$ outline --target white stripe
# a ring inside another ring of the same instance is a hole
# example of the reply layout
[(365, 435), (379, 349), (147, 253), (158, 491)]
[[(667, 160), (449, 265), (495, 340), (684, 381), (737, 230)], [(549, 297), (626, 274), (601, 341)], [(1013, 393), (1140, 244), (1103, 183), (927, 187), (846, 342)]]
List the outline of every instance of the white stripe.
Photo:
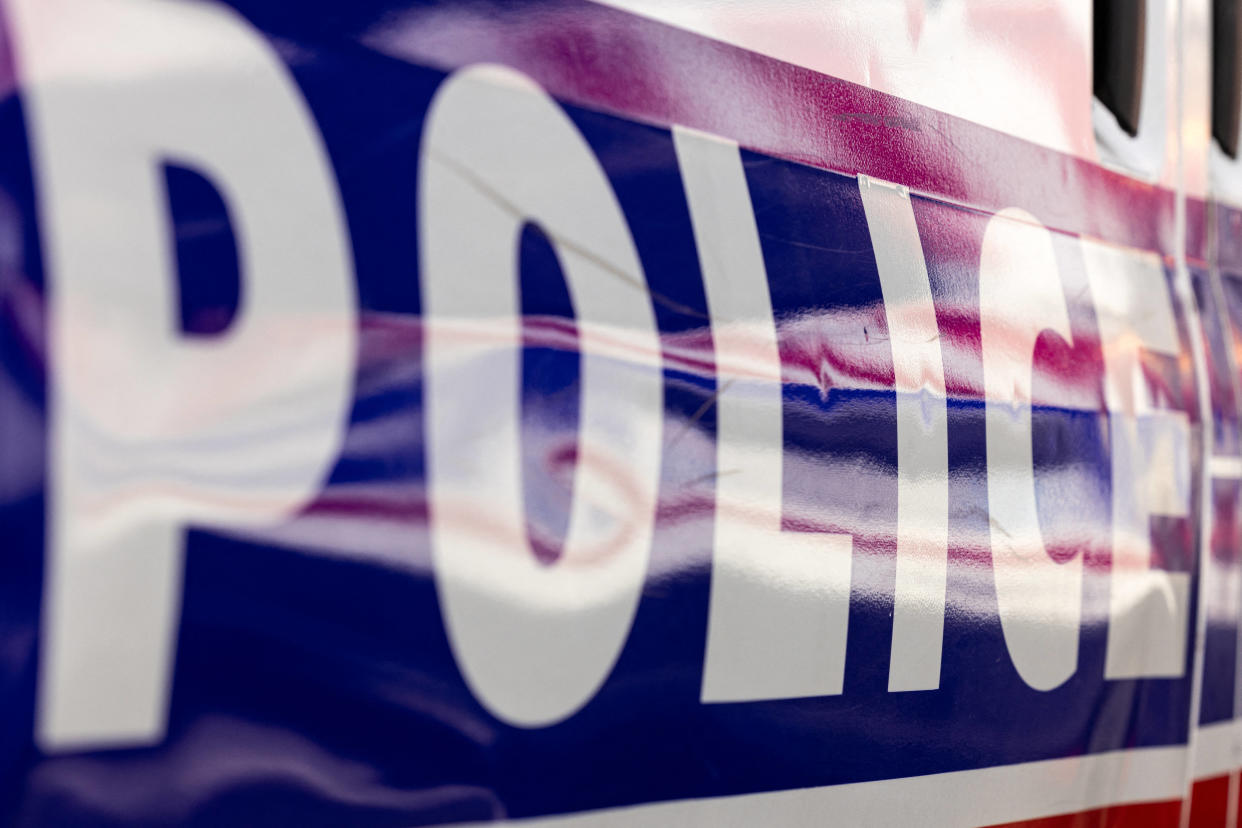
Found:
[(1220, 776), (1231, 772), (1239, 767), (1239, 753), (1242, 722), (1235, 720), (1201, 726), (1196, 734), (1194, 764), (1194, 780), (1200, 780)]
[(664, 802), (569, 815), (509, 822), (528, 828), (663, 828), (670, 825), (718, 828), (763, 825), (801, 826), (862, 825), (977, 826), (1072, 813), (1114, 805), (1173, 800), (1182, 798), (1186, 749), (1180, 746), (1109, 753), (899, 779), (725, 797)]
[(1242, 478), (1242, 457), (1222, 456), (1213, 456), (1209, 462), (1210, 476), (1214, 478)]

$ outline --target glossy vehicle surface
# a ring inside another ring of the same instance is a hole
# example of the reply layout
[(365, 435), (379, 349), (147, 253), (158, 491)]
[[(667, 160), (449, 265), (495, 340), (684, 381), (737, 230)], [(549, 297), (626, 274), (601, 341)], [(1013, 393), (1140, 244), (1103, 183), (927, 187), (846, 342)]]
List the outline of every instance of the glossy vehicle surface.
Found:
[(1242, 600), (1242, 165), (1213, 134), (1213, 4), (1207, 0), (1143, 0), (1134, 119), (1092, 96), (1100, 39), (1092, 4), (1075, 0), (815, 2), (796, 0), (522, 0), (518, 2), (2, 0), (0, 7), (0, 674), (0, 822), (22, 825), (426, 825), (512, 820), (535, 825), (1237, 825), (1239, 806), (1239, 616)]

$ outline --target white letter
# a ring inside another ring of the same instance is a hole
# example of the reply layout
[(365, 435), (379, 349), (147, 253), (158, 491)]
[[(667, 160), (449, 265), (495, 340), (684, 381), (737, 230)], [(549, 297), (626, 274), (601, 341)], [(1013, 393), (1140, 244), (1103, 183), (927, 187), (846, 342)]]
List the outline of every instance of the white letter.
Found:
[(990, 220), (983, 239), (980, 266), (980, 323), (986, 405), (986, 439), (990, 534), (999, 614), (1008, 650), (1017, 671), (1032, 688), (1048, 691), (1066, 681), (1077, 669), (1082, 597), (1082, 555), (1062, 564), (1049, 557), (1041, 533), (1036, 501), (1031, 423), (1034, 349), (1041, 331), (1050, 330), (1072, 344), (1070, 323), (1049, 231), (1024, 210), (1006, 209)]
[(674, 128), (675, 145), (690, 208), (709, 309), (717, 368), (718, 396), (716, 511), (708, 637), (701, 696), (704, 703), (828, 695), (842, 693), (846, 649), (853, 539), (843, 534), (782, 532), (783, 445), (781, 367), (766, 274), (746, 181), (736, 144), (681, 128)]
[(1112, 462), (1113, 554), (1105, 676), (1110, 679), (1156, 676), (1175, 677), (1184, 674), (1189, 617), (1189, 574), (1151, 568), (1151, 520), (1153, 516), (1185, 517), (1190, 513), (1190, 428), (1185, 413), (1155, 408), (1144, 377), (1142, 358), (1144, 350), (1176, 359), (1182, 353), (1168, 283), (1159, 257), (1085, 240), (1082, 249), (1097, 315), (1105, 367), (1105, 400), (1109, 415)]
[[(587, 703), (607, 677), (626, 640), (641, 593), (652, 539), (660, 469), (663, 397), (659, 341), (646, 280), (620, 206), (592, 150), (559, 106), (526, 77), (503, 67), (480, 66), (461, 70), (443, 84), (429, 109), (420, 162), (419, 215), (425, 334), (427, 453), (433, 556), (443, 615), (457, 662), (476, 697), (501, 719), (520, 726), (543, 726), (565, 719)], [(581, 356), (581, 426), (568, 532), (561, 558), (549, 567), (537, 562), (527, 537), (521, 469), (520, 382), (521, 326), (516, 250), (526, 220), (538, 222), (556, 247), (577, 316)]]
[[(44, 749), (154, 743), (164, 733), (179, 612), (185, 526), (269, 525), (295, 512), (314, 496), (338, 451), (351, 394), (356, 332), (352, 264), (332, 174), (313, 122), (296, 87), (267, 44), (233, 13), (211, 5), (69, 0), (20, 0), (13, 4), (40, 184), (41, 224), (50, 273), (52, 367), (49, 558), (44, 600), (37, 736)], [(160, 163), (176, 158), (201, 170), (220, 191), (230, 209), (237, 237), (243, 301), (233, 326), (217, 339), (191, 340), (178, 334), (176, 272)]]
[(909, 195), (905, 189), (860, 175), (859, 184), (880, 278), (894, 366), (897, 403), (898, 467), (897, 561), (889, 681), (889, 691), (929, 690), (939, 688), (943, 637), (948, 541), (948, 461), (946, 395), (939, 333), (925, 260)]

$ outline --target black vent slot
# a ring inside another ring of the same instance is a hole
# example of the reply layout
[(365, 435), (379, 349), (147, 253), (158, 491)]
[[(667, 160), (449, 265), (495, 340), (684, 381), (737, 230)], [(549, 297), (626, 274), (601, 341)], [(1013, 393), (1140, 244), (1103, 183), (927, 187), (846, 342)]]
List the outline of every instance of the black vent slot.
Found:
[(1093, 80), (1094, 94), (1115, 117), (1123, 129), (1131, 135), (1137, 135), (1141, 111), (1146, 23), (1146, 0), (1095, 0), (1093, 26)]
[(1212, 37), (1212, 135), (1222, 150), (1232, 158), (1237, 158), (1239, 133), (1239, 109), (1242, 104), (1242, 64), (1239, 60), (1239, 46), (1242, 41), (1242, 17), (1238, 16), (1238, 0), (1213, 0)]

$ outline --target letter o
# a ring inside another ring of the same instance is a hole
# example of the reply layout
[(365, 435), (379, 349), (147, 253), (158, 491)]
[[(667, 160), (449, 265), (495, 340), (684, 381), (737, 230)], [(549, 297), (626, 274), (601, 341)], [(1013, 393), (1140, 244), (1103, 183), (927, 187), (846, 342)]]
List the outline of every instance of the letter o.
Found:
[[(649, 558), (660, 472), (663, 394), (659, 339), (646, 280), (625, 218), (605, 173), (586, 141), (558, 104), (526, 77), (507, 68), (485, 65), (462, 69), (443, 83), (429, 108), (420, 154), (418, 201), (424, 336), (427, 472), (432, 554), (439, 599), (452, 650), (474, 696), (497, 717), (516, 726), (537, 727), (559, 722), (585, 705), (603, 684), (624, 645), (639, 601)], [(517, 240), (524, 223), (536, 221), (548, 235), (560, 259), (577, 317), (581, 355), (581, 422), (568, 530), (563, 555), (549, 567), (537, 562), (526, 534), (521, 464), (521, 327)]]

